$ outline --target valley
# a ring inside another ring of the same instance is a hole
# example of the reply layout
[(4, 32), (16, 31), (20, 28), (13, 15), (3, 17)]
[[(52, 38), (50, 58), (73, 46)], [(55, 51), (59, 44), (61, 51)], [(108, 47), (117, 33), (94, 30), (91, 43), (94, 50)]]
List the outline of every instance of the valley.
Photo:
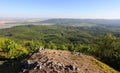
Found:
[[(32, 59), (34, 62), (38, 62), (43, 60), (39, 59), (42, 55), (44, 60), (45, 57), (50, 57), (49, 59), (53, 58), (55, 62), (59, 60), (59, 63), (66, 63), (66, 65), (74, 64), (74, 59), (75, 61), (75, 66), (79, 67), (80, 68), (82, 73), (91, 73), (95, 71), (97, 73), (120, 73), (117, 71), (120, 71), (120, 65), (119, 67), (120, 61), (120, 33), (119, 20), (114, 20), (110, 21), (110, 20), (88, 19), (48, 19), (44, 20), (34, 19), (27, 19), (23, 20), (14, 20), (14, 22), (10, 22), (2, 23), (1, 21), (0, 37), (0, 51), (1, 69), (0, 71), (2, 71), (6, 73), (11, 69), (11, 70), (16, 67), (18, 69), (11, 71), (15, 73), (17, 72), (15, 71), (19, 71), (21, 65), (17, 65), (26, 63), (23, 61), (31, 60), (31, 59), (35, 54), (35, 58)], [(46, 67), (42, 70), (38, 69), (39, 70), (32, 68), (30, 69), (26, 68), (25, 71), (28, 71), (32, 73), (39, 72), (44, 73), (44, 71), (50, 71), (52, 70)], [(8, 71), (5, 72), (5, 66), (10, 64), (11, 66), (12, 62), (15, 63), (13, 62), (17, 63), (11, 67), (12, 68), (8, 67)], [(38, 53), (34, 52), (40, 47), (41, 47), (45, 48), (45, 52), (44, 50)], [(25, 58), (26, 56), (32, 54), (34, 54), (29, 58)], [(79, 53), (83, 56), (77, 56), (77, 53)], [(70, 54), (71, 52), (75, 53), (74, 55)], [(67, 73), (72, 73), (75, 71), (71, 71)], [(76, 61), (78, 60), (82, 61), (80, 62)], [(90, 67), (87, 67), (89, 63)], [(60, 60), (64, 60), (61, 62), (60, 61)], [(40, 55), (37, 57), (36, 55)], [(66, 59), (63, 58), (64, 56)], [(11, 26), (10, 27), (10, 28), (7, 27)], [(49, 53), (49, 55), (46, 54)], [(54, 55), (51, 54), (55, 53), (54, 54)], [(83, 66), (80, 65), (83, 64)], [(65, 72), (60, 72), (63, 73)]]

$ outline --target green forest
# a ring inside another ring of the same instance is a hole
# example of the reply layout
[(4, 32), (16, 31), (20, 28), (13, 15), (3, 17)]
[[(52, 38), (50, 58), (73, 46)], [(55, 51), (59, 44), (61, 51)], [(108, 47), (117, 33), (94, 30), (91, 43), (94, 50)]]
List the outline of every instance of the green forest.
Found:
[(52, 49), (63, 50), (67, 50), (73, 52), (80, 52), (85, 54), (94, 56), (95, 57), (103, 62), (116, 69), (120, 71), (120, 39), (119, 34), (120, 34), (119, 30), (118, 32), (119, 28), (109, 28), (97, 26), (80, 26), (80, 27), (61, 25), (23, 25), (21, 26), (16, 26), (11, 28), (1, 29), (0, 30), (0, 59), (13, 60), (20, 59), (29, 54), (34, 52), (40, 47), (42, 47), (46, 49)]

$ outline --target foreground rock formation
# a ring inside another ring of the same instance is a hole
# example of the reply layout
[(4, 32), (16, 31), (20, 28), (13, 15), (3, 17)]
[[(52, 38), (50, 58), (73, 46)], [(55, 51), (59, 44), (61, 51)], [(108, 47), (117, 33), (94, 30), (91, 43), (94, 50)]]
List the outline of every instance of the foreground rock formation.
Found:
[(20, 68), (20, 73), (118, 73), (118, 72), (106, 65), (97, 60), (90, 56), (84, 55), (80, 53), (71, 52), (58, 50), (50, 50), (46, 49), (48, 50), (42, 50), (33, 54), (32, 56), (27, 59), (23, 61), (23, 63)]

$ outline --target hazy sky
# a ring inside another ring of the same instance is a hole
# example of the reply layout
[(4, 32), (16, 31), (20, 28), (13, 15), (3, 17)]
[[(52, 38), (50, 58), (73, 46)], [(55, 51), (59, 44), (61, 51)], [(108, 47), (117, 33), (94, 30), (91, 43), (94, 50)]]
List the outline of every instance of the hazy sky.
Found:
[(49, 18), (99, 18), (120, 19), (120, 0), (0, 0), (0, 17), (32, 17)]

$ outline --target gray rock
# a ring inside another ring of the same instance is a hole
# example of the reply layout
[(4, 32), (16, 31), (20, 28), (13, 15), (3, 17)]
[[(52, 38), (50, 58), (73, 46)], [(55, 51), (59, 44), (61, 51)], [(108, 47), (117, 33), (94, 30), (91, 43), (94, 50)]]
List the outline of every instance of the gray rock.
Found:
[(68, 69), (73, 70), (74, 69), (72, 65), (67, 65), (64, 67), (70, 68)]

